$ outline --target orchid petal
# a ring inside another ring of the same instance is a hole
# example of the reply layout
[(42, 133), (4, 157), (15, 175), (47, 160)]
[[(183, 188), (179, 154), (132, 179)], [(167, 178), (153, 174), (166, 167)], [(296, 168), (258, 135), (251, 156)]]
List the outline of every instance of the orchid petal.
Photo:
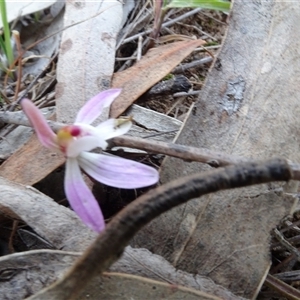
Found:
[(85, 172), (96, 180), (110, 186), (127, 189), (139, 188), (156, 184), (159, 178), (158, 172), (153, 168), (143, 164), (130, 160), (114, 156), (92, 153), (82, 152), (78, 158), (78, 162), (80, 166)]
[(76, 157), (83, 151), (89, 151), (98, 147), (106, 147), (107, 143), (97, 137), (93, 136), (85, 136), (77, 139), (71, 142), (69, 146), (67, 147), (66, 152), (66, 156), (75, 158)]
[(28, 99), (24, 98), (21, 102), (21, 105), (24, 112), (28, 118), (36, 133), (39, 140), (42, 144), (44, 146), (48, 148), (57, 148), (56, 140), (56, 136), (48, 124), (45, 118), (42, 114), (40, 110), (35, 106), (33, 102)]
[(82, 107), (78, 113), (76, 118), (75, 123), (80, 123), (91, 124), (100, 115), (104, 107), (109, 107), (111, 104), (115, 99), (121, 93), (121, 89), (110, 89), (100, 93), (92, 98)]
[(66, 170), (64, 186), (66, 195), (69, 202), (71, 206), (76, 213), (85, 224), (93, 230), (97, 232), (100, 232), (104, 230), (105, 224), (103, 216), (100, 208), (96, 200), (84, 181), (81, 173), (76, 159), (72, 158), (68, 158), (66, 164)]
[(96, 128), (97, 131), (99, 136), (105, 140), (111, 139), (111, 138), (122, 135), (126, 133), (131, 129), (132, 123), (131, 121), (127, 121), (123, 123), (120, 125), (118, 125), (118, 120), (116, 119), (109, 119), (99, 124)]

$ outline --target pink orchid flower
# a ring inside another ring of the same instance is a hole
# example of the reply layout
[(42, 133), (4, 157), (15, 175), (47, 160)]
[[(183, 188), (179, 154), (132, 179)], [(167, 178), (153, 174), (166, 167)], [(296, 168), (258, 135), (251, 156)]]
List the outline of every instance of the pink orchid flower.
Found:
[(84, 223), (96, 232), (100, 232), (104, 229), (105, 225), (104, 219), (100, 208), (92, 193), (85, 183), (82, 176), (80, 169), (98, 181), (113, 187), (129, 189), (139, 188), (155, 184), (159, 180), (158, 172), (153, 168), (137, 162), (110, 155), (93, 153), (88, 152), (98, 147), (104, 150), (107, 146), (107, 140), (125, 133), (129, 130), (132, 124), (130, 120), (122, 122), (116, 119), (109, 119), (94, 127), (90, 125), (101, 113), (104, 107), (109, 107), (114, 100), (120, 93), (121, 89), (111, 89), (100, 93), (88, 101), (80, 110), (73, 125), (68, 125), (62, 128), (55, 134), (51, 129), (39, 109), (28, 99), (23, 99), (20, 104), (32, 125), (40, 141), (45, 147), (60, 149), (66, 157), (66, 168), (64, 184), (65, 192), (71, 206)]

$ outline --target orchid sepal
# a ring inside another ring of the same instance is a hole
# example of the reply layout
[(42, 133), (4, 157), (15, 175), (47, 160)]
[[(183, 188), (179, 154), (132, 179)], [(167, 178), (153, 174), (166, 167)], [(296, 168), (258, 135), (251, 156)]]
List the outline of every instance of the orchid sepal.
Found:
[(48, 148), (58, 148), (57, 143), (56, 136), (48, 124), (47, 121), (39, 109), (35, 106), (33, 102), (26, 98), (24, 98), (21, 102), (22, 109), (23, 109), (36, 133), (39, 140), (42, 144), (44, 146)]

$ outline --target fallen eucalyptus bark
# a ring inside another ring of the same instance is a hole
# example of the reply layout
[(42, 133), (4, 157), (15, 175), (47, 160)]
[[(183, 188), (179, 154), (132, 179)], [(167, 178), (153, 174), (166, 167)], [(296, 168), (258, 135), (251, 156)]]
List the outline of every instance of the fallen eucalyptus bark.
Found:
[[(295, 162), (300, 161), (300, 144), (298, 139), (300, 124), (299, 87), (300, 47), (291, 48), (300, 33), (299, 21), (300, 13), (300, 2), (235, 0), (229, 18), (229, 26), (221, 49), (207, 76), (200, 96), (195, 103), (194, 109), (188, 117), (177, 139), (178, 144), (221, 151), (236, 156), (241, 156), (254, 159), (266, 159), (272, 157), (284, 157)], [(280, 183), (241, 189), (232, 190), (202, 197), (174, 209), (153, 221), (136, 235), (131, 245), (135, 247), (144, 247), (155, 253), (164, 257), (176, 267), (191, 273), (208, 275), (216, 282), (229, 289), (236, 294), (248, 298), (256, 298), (270, 267), (269, 245), (270, 231), (280, 220), (272, 217), (285, 205), (285, 197), (279, 198), (273, 191), (282, 187)], [(209, 167), (198, 163), (186, 163), (176, 158), (166, 158), (161, 167), (161, 182), (168, 182), (182, 176), (206, 171)], [(295, 182), (289, 193), (297, 193), (299, 182)]]
[[(177, 270), (162, 257), (154, 255), (145, 249), (133, 249), (130, 247), (126, 247), (123, 257), (115, 264), (110, 268), (109, 273), (104, 273), (90, 281), (77, 299), (85, 299), (88, 294), (90, 299), (123, 299), (123, 295), (126, 293), (127, 298), (140, 299), (149, 299), (153, 298), (153, 291), (152, 287), (162, 284), (165, 288), (164, 293), (169, 294), (174, 293), (174, 288), (176, 285), (175, 299), (182, 299), (185, 297), (193, 295), (198, 299), (213, 299), (234, 300), (242, 300), (243, 298), (234, 295), (222, 287), (217, 285), (211, 280), (202, 276), (190, 274)], [(12, 300), (20, 300), (34, 294), (63, 276), (67, 269), (71, 267), (81, 254), (80, 252), (74, 252), (48, 249), (46, 250), (33, 250), (20, 253), (15, 253), (0, 257), (0, 293), (3, 299)], [(139, 283), (149, 279), (153, 281), (148, 297), (145, 297), (145, 287), (138, 288)], [(123, 282), (124, 278), (131, 278), (135, 287), (134, 289), (129, 289)], [(19, 292), (16, 294), (12, 294), (12, 284), (14, 289)], [(117, 277), (112, 282), (107, 279), (112, 277)], [(155, 290), (155, 297), (159, 297), (156, 288)]]

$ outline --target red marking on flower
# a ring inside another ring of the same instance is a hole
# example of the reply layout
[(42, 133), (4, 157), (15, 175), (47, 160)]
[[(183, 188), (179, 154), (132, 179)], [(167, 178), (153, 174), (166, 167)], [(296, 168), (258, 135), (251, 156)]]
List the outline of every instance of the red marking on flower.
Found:
[(64, 146), (60, 146), (59, 148), (61, 152), (65, 154), (66, 152), (66, 147)]
[(70, 132), (70, 134), (74, 137), (76, 137), (80, 135), (81, 131), (79, 127), (77, 126), (72, 126)]

